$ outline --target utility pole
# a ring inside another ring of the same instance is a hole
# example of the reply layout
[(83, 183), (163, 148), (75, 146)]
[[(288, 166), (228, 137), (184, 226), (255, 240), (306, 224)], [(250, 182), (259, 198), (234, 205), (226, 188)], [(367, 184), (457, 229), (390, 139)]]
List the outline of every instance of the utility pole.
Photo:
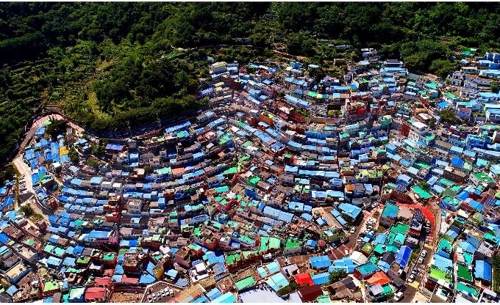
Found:
[(161, 120), (159, 118), (159, 114), (160, 113), (156, 112), (157, 121), (159, 129), (163, 128), (162, 127), (161, 124)]

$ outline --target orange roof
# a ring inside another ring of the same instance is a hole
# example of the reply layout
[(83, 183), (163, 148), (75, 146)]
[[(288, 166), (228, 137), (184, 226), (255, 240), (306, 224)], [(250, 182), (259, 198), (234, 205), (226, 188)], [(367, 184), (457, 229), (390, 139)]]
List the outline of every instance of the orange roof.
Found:
[(373, 285), (378, 284), (382, 285), (387, 284), (391, 282), (391, 279), (383, 272), (381, 271), (379, 271), (375, 273), (369, 278), (367, 280), (368, 283)]
[(174, 168), (176, 169), (172, 169), (172, 173), (175, 175), (177, 175), (184, 174), (185, 170), (184, 168)]
[(346, 190), (349, 191), (353, 191), (354, 189), (354, 185), (349, 184), (345, 186)]

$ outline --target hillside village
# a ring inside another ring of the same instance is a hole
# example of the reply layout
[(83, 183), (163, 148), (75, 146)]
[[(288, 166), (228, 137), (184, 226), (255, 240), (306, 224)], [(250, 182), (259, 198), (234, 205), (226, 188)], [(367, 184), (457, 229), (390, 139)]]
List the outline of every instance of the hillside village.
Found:
[[(498, 249), (500, 242), (499, 214), (500, 198), (500, 93), (491, 91), (500, 76), (500, 53), (486, 53), (483, 57), (470, 50), (461, 55), (462, 70), (452, 72), (446, 80), (410, 73), (398, 59), (380, 60), (375, 49), (363, 49), (361, 61), (349, 66), (342, 77), (313, 77), (320, 65), (291, 62), (236, 63), (210, 62), (211, 79), (204, 79), (205, 87), (198, 96), (210, 99), (209, 108), (199, 112), (197, 116), (168, 126), (154, 126), (142, 135), (121, 139), (98, 139), (69, 123), (66, 131), (53, 138), (46, 132), (57, 116), (50, 116), (35, 125), (35, 136), (16, 163), (20, 181), (7, 181), (0, 189), (0, 303), (41, 301), (45, 303), (114, 302), (226, 303), (243, 302), (332, 302), (346, 300), (361, 302), (499, 302)], [(28, 217), (22, 206), (31, 206), (39, 218)], [(96, 146), (104, 150), (97, 157)]]

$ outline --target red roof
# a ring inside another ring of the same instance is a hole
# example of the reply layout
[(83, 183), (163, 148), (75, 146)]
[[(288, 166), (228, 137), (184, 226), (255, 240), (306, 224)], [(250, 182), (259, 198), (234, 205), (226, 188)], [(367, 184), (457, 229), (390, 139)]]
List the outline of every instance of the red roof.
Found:
[(104, 287), (90, 287), (86, 289), (85, 294), (85, 300), (97, 300), (102, 299), (105, 297), (106, 293), (106, 288)]
[(139, 280), (138, 278), (130, 277), (125, 276), (127, 275), (123, 275), (122, 278), (121, 283), (124, 284), (138, 284)]
[(105, 269), (104, 271), (104, 275), (107, 276), (113, 276), (114, 274), (114, 269)]
[(310, 286), (314, 285), (314, 283), (309, 273), (303, 273), (295, 275), (295, 277), (296, 283), (302, 286)]
[(300, 297), (303, 302), (311, 302), (317, 299), (323, 292), (320, 286), (316, 285), (312, 286), (306, 287), (299, 289), (298, 293)]
[(96, 286), (109, 286), (111, 283), (111, 277), (98, 277), (96, 278), (95, 278), (94, 282)]

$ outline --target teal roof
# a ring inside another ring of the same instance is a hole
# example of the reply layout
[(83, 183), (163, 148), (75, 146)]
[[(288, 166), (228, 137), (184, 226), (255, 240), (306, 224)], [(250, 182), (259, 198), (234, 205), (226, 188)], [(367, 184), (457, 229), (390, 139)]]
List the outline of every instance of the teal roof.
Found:
[(397, 216), (399, 211), (399, 207), (395, 205), (388, 203), (387, 203), (383, 211), (382, 216), (384, 218), (390, 218), (395, 219)]

